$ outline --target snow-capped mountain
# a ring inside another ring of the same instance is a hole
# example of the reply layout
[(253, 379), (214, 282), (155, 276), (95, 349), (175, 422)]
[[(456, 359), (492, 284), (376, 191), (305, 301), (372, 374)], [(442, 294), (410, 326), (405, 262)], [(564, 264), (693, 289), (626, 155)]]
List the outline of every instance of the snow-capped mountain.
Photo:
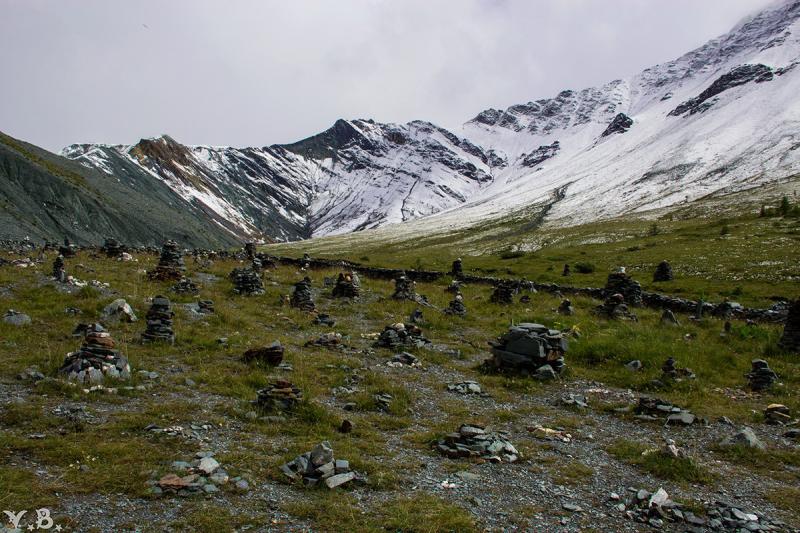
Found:
[(399, 126), (366, 120), (337, 121), (329, 130), (296, 143), (258, 148), (184, 146), (166, 136), (142, 141), (133, 146), (73, 145), (64, 149), (62, 155), (112, 176), (134, 180), (137, 172), (159, 179), (236, 238), (294, 239), (355, 231), (416, 219), (415, 228), (469, 224), (548, 200), (547, 220), (574, 223), (676, 204), (722, 190), (738, 190), (800, 173), (800, 10), (800, 0), (782, 1), (739, 24), (730, 32), (677, 59), (597, 88), (561, 91), (556, 97), (481, 112), (455, 133), (420, 120)]

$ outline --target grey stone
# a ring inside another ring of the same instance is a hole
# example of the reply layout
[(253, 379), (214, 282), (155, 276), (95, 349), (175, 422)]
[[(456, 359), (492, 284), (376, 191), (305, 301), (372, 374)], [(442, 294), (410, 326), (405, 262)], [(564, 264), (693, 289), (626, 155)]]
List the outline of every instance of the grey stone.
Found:
[(333, 452), (329, 442), (328, 441), (324, 441), (312, 448), (311, 455), (311, 463), (316, 467), (318, 467), (333, 460)]
[(737, 445), (764, 450), (766, 449), (766, 445), (757, 437), (752, 429), (748, 427), (744, 427), (738, 432), (733, 435), (728, 437), (721, 442), (721, 446), (737, 446)]
[(355, 478), (355, 472), (348, 472), (346, 473), (338, 474), (325, 479), (325, 484), (328, 488), (332, 489), (336, 487), (340, 486), (351, 481)]

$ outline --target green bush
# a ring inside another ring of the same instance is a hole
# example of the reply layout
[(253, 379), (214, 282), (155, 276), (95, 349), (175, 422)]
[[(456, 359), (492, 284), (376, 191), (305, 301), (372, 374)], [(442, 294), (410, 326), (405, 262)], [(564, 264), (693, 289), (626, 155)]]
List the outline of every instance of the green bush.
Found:
[(582, 274), (588, 274), (593, 273), (596, 269), (595, 264), (588, 262), (576, 262), (575, 265), (575, 271)]

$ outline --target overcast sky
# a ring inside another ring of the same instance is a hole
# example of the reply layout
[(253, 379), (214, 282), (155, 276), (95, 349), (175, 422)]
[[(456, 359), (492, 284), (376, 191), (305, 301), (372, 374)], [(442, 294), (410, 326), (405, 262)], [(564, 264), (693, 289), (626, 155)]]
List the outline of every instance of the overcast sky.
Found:
[(740, 19), (770, 4), (770, 0), (173, 0), (0, 0), (0, 130), (54, 151), (75, 142), (131, 143), (166, 132), (186, 144), (256, 146), (295, 141), (328, 128), (337, 118), (369, 118), (392, 123), (422, 118), (453, 129), (487, 107), (502, 107), (550, 96), (565, 88), (578, 89), (629, 76), (648, 66), (672, 59), (731, 29)]

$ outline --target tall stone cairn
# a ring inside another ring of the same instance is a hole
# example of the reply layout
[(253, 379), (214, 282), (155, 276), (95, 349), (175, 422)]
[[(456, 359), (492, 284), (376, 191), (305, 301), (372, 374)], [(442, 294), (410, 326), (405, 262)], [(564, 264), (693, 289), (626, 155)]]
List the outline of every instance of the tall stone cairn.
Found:
[(174, 313), (169, 299), (159, 295), (153, 299), (151, 306), (146, 315), (147, 326), (145, 331), (142, 336), (142, 341), (146, 343), (151, 342), (167, 342), (173, 345), (175, 338), (173, 327), (173, 321)]
[(418, 297), (416, 293), (416, 285), (414, 281), (407, 277), (403, 271), (395, 280), (395, 290), (392, 295), (392, 299), (399, 300), (408, 300), (417, 301)]
[(101, 251), (105, 253), (108, 258), (113, 258), (115, 259), (121, 257), (125, 250), (124, 248), (118, 240), (113, 238), (106, 238), (102, 247), (101, 246)]
[(259, 274), (251, 268), (236, 268), (228, 275), (234, 285), (234, 293), (241, 295), (263, 295), (265, 291)]
[(517, 290), (515, 284), (508, 282), (501, 282), (495, 286), (493, 292), (490, 297), (490, 302), (508, 305), (513, 304), (514, 295), (516, 294)]
[(448, 307), (444, 309), (444, 313), (450, 315), (462, 316), (466, 316), (467, 312), (466, 306), (463, 302), (463, 296), (459, 293), (457, 293), (452, 301), (450, 301)]
[(247, 242), (244, 246), (244, 251), (248, 260), (253, 261), (256, 257), (256, 247), (255, 243), (251, 242)]
[(654, 273), (653, 280), (655, 282), (663, 282), (672, 281), (674, 277), (672, 268), (669, 262), (664, 260), (659, 263)]
[(607, 296), (615, 294), (621, 294), (628, 305), (638, 306), (642, 305), (642, 292), (641, 285), (625, 272), (624, 267), (620, 267), (617, 272), (609, 273), (604, 291)]
[(67, 280), (67, 274), (65, 268), (64, 257), (60, 254), (54, 259), (53, 266), (52, 277), (60, 283), (65, 283)]
[(291, 306), (306, 311), (311, 312), (316, 309), (311, 288), (311, 280), (308, 276), (302, 280), (295, 284), (293, 293), (290, 302)]
[(360, 280), (355, 270), (350, 272), (339, 274), (335, 285), (332, 291), (332, 296), (335, 298), (358, 298), (360, 294)]
[(453, 261), (451, 271), (452, 276), (457, 278), (463, 276), (463, 266), (461, 257)]
[(68, 380), (88, 385), (99, 385), (107, 378), (126, 380), (130, 378), (130, 366), (125, 356), (115, 349), (115, 341), (107, 331), (99, 324), (88, 324), (82, 331), (84, 339), (80, 349), (67, 355), (64, 362), (59, 370), (60, 374), (65, 375)]
[(787, 351), (795, 353), (800, 353), (800, 298), (798, 298), (790, 306), (784, 328), (783, 334), (779, 342), (780, 347)]
[(177, 243), (172, 240), (168, 240), (163, 244), (158, 264), (154, 270), (147, 273), (150, 280), (170, 281), (178, 281), (185, 275), (186, 269), (181, 251)]

